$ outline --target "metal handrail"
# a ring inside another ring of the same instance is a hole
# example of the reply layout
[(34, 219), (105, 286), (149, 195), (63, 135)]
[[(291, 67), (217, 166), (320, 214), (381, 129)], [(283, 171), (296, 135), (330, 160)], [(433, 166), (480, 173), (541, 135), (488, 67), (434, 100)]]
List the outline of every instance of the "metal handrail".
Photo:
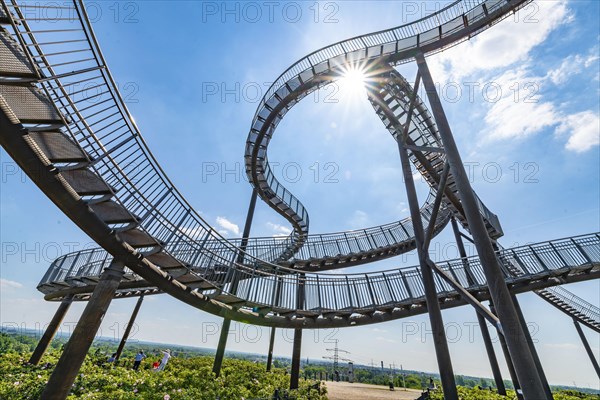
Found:
[[(300, 217), (300, 225), (308, 227), (308, 219), (304, 219), (308, 214), (300, 201), (274, 177), (266, 155), (266, 149), (278, 120), (269, 127), (270, 132), (265, 133), (263, 147), (260, 130), (264, 129), (262, 120), (282, 101), (283, 95), (293, 92), (295, 88), (313, 79), (313, 87), (305, 90), (303, 95), (334, 81), (341, 76), (339, 72), (340, 64), (356, 64), (371, 59), (400, 54), (404, 51), (431, 44), (433, 39), (441, 41), (453, 35), (457, 35), (460, 30), (487, 18), (494, 22), (506, 16), (506, 7), (516, 10), (530, 1), (492, 0), (458, 0), (437, 12), (413, 22), (397, 27), (354, 37), (323, 48), (312, 53), (293, 64), (277, 78), (263, 96), (255, 114), (247, 140), (246, 151), (246, 171), (250, 181), (257, 189), (262, 199), (269, 203), (274, 192), (279, 207), (273, 207), (293, 225), (297, 224), (294, 217)], [(480, 206), (482, 213), (491, 226), (495, 228), (501, 237), (502, 231), (497, 217), (493, 214), (480, 201)], [(442, 50), (466, 38), (481, 32), (485, 27), (456, 40), (427, 49), (426, 53), (431, 54)], [(408, 61), (410, 56), (388, 62), (393, 65)], [(399, 43), (406, 42), (408, 38), (414, 38), (407, 47), (401, 48)], [(385, 45), (395, 44), (386, 54)], [(296, 215), (291, 216), (285, 211), (292, 209)], [(316, 75), (322, 78), (318, 83), (314, 83)], [(258, 148), (263, 156), (256, 157)], [(369, 56), (369, 49), (374, 49), (373, 55)], [(262, 188), (263, 184), (269, 187), (265, 192)], [(421, 40), (421, 35), (427, 36), (426, 40)], [(284, 109), (286, 113), (293, 104)], [(431, 32), (437, 34), (429, 38)], [(317, 66), (322, 66), (317, 74)], [(338, 74), (330, 74), (337, 69)], [(491, 18), (495, 13), (497, 18)], [(296, 206), (292, 207), (292, 201)], [(276, 94), (281, 91), (281, 95)]]
[[(422, 298), (424, 294), (419, 267), (415, 266), (389, 269), (385, 271), (342, 274), (301, 272), (285, 269), (273, 272), (237, 265), (233, 267), (240, 280), (237, 295), (246, 302), (249, 307), (256, 305), (281, 310), (296, 310), (297, 289), (296, 282), (300, 273), (304, 282), (304, 290), (308, 293), (319, 293), (321, 296), (305, 296), (305, 310), (340, 310), (351, 307), (356, 309), (381, 306), (392, 303), (410, 303)], [(597, 268), (600, 264), (600, 237), (596, 234), (588, 234), (575, 237), (555, 240), (499, 250), (496, 257), (503, 263), (509, 263), (516, 253), (528, 272), (516, 276), (505, 268), (505, 278), (508, 284), (543, 278), (555, 272), (561, 273), (565, 270)], [(441, 268), (456, 277), (460, 284), (469, 290), (484, 287), (487, 282), (478, 256), (473, 256), (466, 259), (456, 259), (438, 263)], [(103, 266), (109, 266), (110, 257), (102, 258), (103, 251), (96, 249), (68, 254), (58, 259), (51, 265), (50, 270), (70, 271), (69, 275), (61, 272), (60, 276), (81, 277), (71, 265), (81, 265), (80, 260), (91, 252), (98, 261), (93, 270), (99, 275)], [(436, 285), (439, 293), (451, 293), (455, 290), (443, 281), (438, 281)], [(215, 276), (213, 271), (205, 269), (195, 272), (199, 278), (209, 280)], [(44, 280), (39, 284), (40, 289), (51, 292), (53, 281)], [(476, 282), (468, 282), (465, 264), (469, 265), (470, 272)], [(273, 296), (278, 282), (283, 286), (279, 296)], [(534, 256), (534, 252), (545, 259), (544, 265)], [(565, 263), (556, 255), (560, 252), (564, 260), (570, 260)], [(589, 264), (588, 258), (592, 260), (593, 265)], [(47, 272), (46, 276), (56, 275)], [(368, 292), (373, 291), (373, 298)]]
[[(40, 72), (41, 79), (38, 85), (55, 104), (63, 116), (64, 131), (77, 142), (88, 156), (89, 168), (110, 187), (113, 199), (120, 204), (133, 216), (140, 217), (139, 228), (164, 244), (164, 253), (180, 256), (179, 260), (195, 268), (191, 273), (215, 283), (216, 287), (227, 287), (223, 272), (228, 269), (237, 271), (249, 281), (254, 280), (258, 264), (268, 266), (278, 276), (296, 274), (294, 270), (286, 269), (248, 254), (243, 254), (248, 265), (237, 264), (234, 259), (242, 252), (234, 243), (229, 242), (217, 232), (190, 206), (168, 178), (152, 154), (140, 133), (107, 67), (82, 2), (75, 0), (73, 5), (78, 15), (67, 21), (81, 24), (84, 39), (78, 40), (74, 37), (62, 40), (56, 36), (65, 29), (30, 29), (29, 22), (38, 24), (49, 23), (56, 24), (57, 20), (31, 20), (24, 17), (16, 0), (10, 0), (12, 9), (18, 13), (18, 25), (13, 18), (12, 29)], [(326, 62), (329, 70), (340, 48), (345, 57), (358, 51), (369, 42), (371, 46), (362, 48), (367, 58), (374, 40), (382, 40), (377, 34), (389, 41), (391, 32), (396, 44), (394, 52), (399, 53), (398, 45), (408, 30), (401, 26), (393, 30), (364, 36), (359, 40), (352, 39), (341, 44), (333, 50), (312, 54), (313, 59), (307, 59), (314, 73), (313, 61)], [(467, 17), (477, 22), (482, 14), (474, 11), (482, 3), (465, 1), (457, 2), (435, 14), (435, 18), (427, 17), (412, 27), (412, 33), (417, 35), (417, 44), (421, 34), (427, 34), (439, 25), (439, 40), (449, 36), (451, 31), (442, 28), (455, 17), (452, 10), (459, 10), (458, 3), (471, 7), (462, 9), (464, 15), (466, 9), (471, 10)], [(100, 92), (91, 95), (85, 92), (64, 89), (73, 83), (72, 78), (95, 83)], [(308, 229), (308, 213), (291, 193), (279, 190), (297, 213)], [(492, 1), (500, 10), (527, 2)], [(38, 41), (37, 37), (52, 31), (52, 40)], [(267, 270), (258, 272), (258, 279), (271, 279)], [(54, 52), (50, 47), (59, 44), (64, 45), (60, 52)], [(384, 57), (386, 53), (382, 44), (376, 57)], [(411, 279), (413, 272), (403, 273), (403, 279)], [(81, 55), (82, 49), (73, 47), (85, 43), (83, 52), (91, 55)], [(76, 276), (73, 268), (66, 273), (67, 277)], [(58, 53), (59, 58), (51, 60), (48, 55)], [(91, 264), (95, 268), (104, 262), (98, 261)], [(105, 94), (109, 99), (94, 101)], [(320, 61), (316, 54), (328, 56)], [(427, 209), (421, 216), (427, 220)], [(449, 45), (440, 42), (440, 49)], [(68, 58), (74, 53), (80, 58)], [(499, 12), (495, 20), (505, 14)], [(378, 281), (375, 276), (370, 285)], [(70, 69), (76, 64), (80, 69)], [(360, 293), (355, 288), (357, 300)], [(456, 37), (455, 43), (464, 38)], [(114, 229), (124, 228), (115, 224)], [(363, 283), (355, 281), (355, 287)], [(92, 71), (99, 76), (91, 76)]]
[(559, 286), (555, 287), (547, 288), (541, 292), (548, 292), (555, 297), (561, 300), (573, 308), (577, 311), (581, 313), (586, 317), (600, 323), (600, 308), (588, 302), (571, 292)]

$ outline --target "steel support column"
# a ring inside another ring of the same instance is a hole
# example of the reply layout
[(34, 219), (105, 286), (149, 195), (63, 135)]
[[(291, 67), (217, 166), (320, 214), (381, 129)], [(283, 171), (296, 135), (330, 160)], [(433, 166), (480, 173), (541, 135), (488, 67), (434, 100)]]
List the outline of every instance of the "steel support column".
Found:
[(600, 366), (597, 361), (592, 350), (586, 337), (579, 323), (576, 319), (573, 319), (574, 324), (582, 342), (587, 353), (590, 359), (599, 378), (600, 378)]
[(497, 359), (491, 339), (487, 325), (487, 323), (483, 316), (478, 313), (477, 314), (478, 321), (488, 357), (492, 371), (498, 394), (502, 395), (506, 395), (506, 390), (501, 373)]
[(536, 349), (527, 326), (527, 324), (521, 309), (516, 295), (511, 295), (516, 310), (521, 324), (526, 336), (527, 342), (535, 362), (538, 373), (541, 379), (545, 389), (547, 397), (551, 399), (553, 398), (552, 393), (540, 360)]
[(539, 400), (547, 398), (544, 388), (516, 311), (499, 265), (486, 228), (457, 147), (427, 64), (422, 53), (417, 53), (415, 57), (426, 91), (434, 118), (436, 122), (459, 194), (465, 214), (487, 281), (489, 289), (505, 334), (505, 339), (526, 399), (531, 400)]
[(116, 361), (120, 358), (125, 345), (131, 332), (131, 330), (134, 324), (140, 309), (142, 303), (145, 295), (141, 295), (138, 300), (135, 306), (132, 314), (124, 332), (121, 340), (117, 350)]
[(224, 318), (222, 326), (221, 331), (217, 348), (213, 365), (213, 372), (218, 378), (221, 369), (227, 342), (228, 334), (230, 327), (231, 323), (230, 319)]
[[(292, 359), (290, 375), (290, 390), (297, 389), (299, 385), (300, 364), (301, 358), (302, 329), (295, 329), (294, 332)], [(304, 307), (305, 287), (304, 274), (300, 273), (298, 276), (297, 309), (303, 309)]]
[(96, 334), (104, 316), (110, 304), (124, 274), (124, 264), (114, 260), (103, 272), (67, 344), (65, 346), (62, 354), (41, 396), (41, 400), (59, 400), (66, 399)]
[[(476, 313), (490, 365), (493, 375), (498, 393), (501, 395), (506, 395), (506, 390), (501, 373), (486, 321), (481, 314)], [(466, 250), (464, 246), (457, 222), (453, 217), (451, 222), (455, 238), (460, 256), (465, 265), (465, 274), (470, 285), (475, 284), (471, 275), (469, 266), (466, 260), (467, 256)]]
[(37, 345), (29, 360), (29, 364), (37, 365), (40, 361), (57, 332), (65, 316), (73, 301), (73, 295), (69, 295), (64, 298), (53, 317)]
[[(507, 364), (507, 368), (516, 393), (519, 400), (523, 400), (523, 396), (521, 392), (521, 387), (518, 380), (508, 348), (505, 339), (501, 333), (497, 331), (500, 344)], [(490, 310), (496, 315), (496, 311), (493, 302), (490, 301)]]
[(290, 375), (290, 388), (291, 390), (299, 388), (299, 377), (300, 371), (301, 351), (302, 329), (295, 329), (294, 332), (293, 347), (291, 368)]
[(267, 372), (271, 371), (273, 356), (274, 341), (275, 341), (276, 328), (272, 326), (271, 330), (270, 337), (268, 354), (267, 359), (267, 363), (266, 370)]
[[(252, 192), (242, 237), (239, 253), (236, 260), (237, 263), (243, 263), (246, 248), (250, 232), (257, 199), (257, 190), (254, 188)], [(229, 331), (231, 323), (231, 320), (225, 318), (223, 322), (213, 365), (213, 372), (218, 378), (222, 365)], [(235, 273), (234, 275), (230, 291), (233, 295), (237, 290), (237, 276)]]
[[(433, 340), (445, 398), (449, 400), (458, 400), (458, 396), (455, 381), (449, 350), (446, 338), (440, 306), (438, 300), (432, 269), (427, 262), (428, 255), (424, 247), (425, 235), (419, 208), (418, 200), (407, 150), (404, 146), (418, 89), (419, 83), (419, 75), (416, 81), (402, 137), (398, 139), (398, 144), (405, 185), (414, 231), (415, 240), (422, 276), (428, 312), (432, 329)], [(388, 107), (379, 98), (377, 93), (368, 91), (369, 95), (382, 107)]]

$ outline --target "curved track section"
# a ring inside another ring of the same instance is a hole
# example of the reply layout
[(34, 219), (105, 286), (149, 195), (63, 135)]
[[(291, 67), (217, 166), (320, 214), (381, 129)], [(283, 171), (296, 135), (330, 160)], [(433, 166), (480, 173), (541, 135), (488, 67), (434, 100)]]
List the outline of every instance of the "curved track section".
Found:
[[(189, 284), (199, 293), (229, 309), (238, 311), (238, 319), (260, 325), (313, 328), (338, 327), (375, 323), (427, 312), (420, 268), (416, 266), (363, 274), (326, 274), (312, 273), (296, 274), (284, 268), (270, 273), (262, 270), (236, 266), (235, 273), (241, 281), (236, 296), (227, 293), (230, 283), (225, 284), (223, 292), (205, 283), (215, 279), (213, 269), (195, 273), (198, 285)], [(513, 293), (544, 289), (548, 287), (600, 277), (600, 233), (586, 235), (501, 250), (497, 253), (507, 284)], [(67, 294), (75, 294), (75, 300), (87, 300), (102, 271), (111, 261), (110, 256), (100, 248), (62, 256), (53, 263), (37, 288), (46, 294), (46, 300), (59, 300)], [(474, 296), (481, 300), (490, 299), (480, 260), (475, 256), (437, 263)], [(147, 287), (147, 282), (130, 270), (121, 284), (118, 297), (126, 297), (160, 293), (159, 289)], [(466, 304), (453, 288), (436, 276), (437, 291), (442, 309)], [(301, 303), (297, 303), (301, 290), (305, 294)]]
[[(288, 111), (303, 98), (312, 92), (342, 77), (347, 69), (360, 68), (369, 74), (381, 67), (397, 65), (411, 60), (417, 51), (429, 54), (441, 51), (479, 33), (529, 1), (490, 0), (486, 1), (456, 1), (433, 15), (406, 25), (345, 40), (319, 50), (299, 60), (280, 75), (266, 93), (258, 108), (247, 140), (245, 158), (247, 174), (251, 183), (257, 188), (262, 199), (294, 226), (294, 237), (297, 242), (296, 247), (300, 248), (309, 226), (308, 212), (299, 200), (276, 179), (268, 162), (267, 147), (278, 125)], [(481, 204), (486, 222), (492, 226), (491, 237), (498, 237), (503, 234), (496, 217)], [(457, 215), (467, 230), (466, 220)]]
[[(252, 319), (259, 324), (284, 326), (292, 321), (273, 311), (262, 313), (242, 312), (222, 298), (232, 297), (244, 309), (255, 302), (248, 291), (248, 300), (226, 293), (233, 274), (240, 274), (243, 284), (266, 282), (263, 276), (292, 279), (299, 288), (306, 284), (302, 274), (243, 253), (236, 245), (222, 238), (199, 216), (174, 187), (153, 157), (123, 102), (96, 40), (82, 3), (76, 0), (72, 5), (42, 5), (38, 2), (19, 6), (15, 0), (2, 0), (2, 23), (9, 23), (9, 29), (0, 32), (3, 62), (0, 66), (0, 139), (4, 148), (57, 206), (114, 257), (121, 260), (156, 288), (207, 311), (240, 320)], [(514, 0), (457, 1), (441, 11), (415, 23), (336, 44), (312, 54), (287, 70), (270, 89), (255, 116), (247, 147), (248, 171), (262, 198), (285, 215), (295, 228), (289, 246), (292, 255), (307, 241), (308, 215), (299, 201), (269, 175), (265, 149), (279, 121), (292, 106), (309, 93), (337, 78), (343, 66), (350, 66), (361, 60), (382, 68), (410, 60), (415, 51), (436, 52), (481, 32), (527, 2)], [(28, 18), (27, 10), (57, 7), (72, 16), (63, 24), (58, 19)], [(501, 229), (482, 204), (482, 211), (490, 225), (492, 237), (501, 235)], [(215, 292), (202, 294), (193, 285), (206, 284)], [(460, 219), (460, 208), (447, 196), (449, 202)], [(80, 85), (92, 85), (95, 91), (92, 95)], [(346, 282), (349, 289), (350, 277), (337, 282)]]

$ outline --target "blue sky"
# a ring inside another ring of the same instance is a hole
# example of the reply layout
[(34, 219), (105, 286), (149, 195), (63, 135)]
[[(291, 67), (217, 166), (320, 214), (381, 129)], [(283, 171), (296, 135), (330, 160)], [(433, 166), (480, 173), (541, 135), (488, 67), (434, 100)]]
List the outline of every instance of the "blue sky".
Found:
[[(147, 142), (168, 175), (206, 220), (229, 237), (236, 237), (242, 227), (251, 190), (243, 171), (244, 144), (259, 97), (276, 77), (298, 59), (319, 48), (345, 38), (409, 22), (439, 8), (442, 3), (385, 1), (269, 3), (223, 3), (155, 2), (91, 3), (90, 14), (100, 43), (110, 67)], [(599, 79), (599, 2), (590, 1), (539, 1), (480, 35), (428, 60), (443, 97), (445, 108), (464, 161), (472, 172), (472, 185), (490, 209), (499, 216), (506, 235), (500, 241), (504, 247), (598, 231), (600, 226)], [(286, 115), (272, 141), (268, 156), (278, 175), (309, 210), (312, 233), (355, 229), (393, 221), (408, 216), (397, 148), (363, 95), (341, 84), (311, 95)], [(35, 327), (48, 322), (57, 305), (45, 302), (35, 286), (55, 256), (94, 245), (17, 168), (6, 153), (2, 151), (1, 224), (2, 257), (0, 303), (0, 322), (5, 326)], [(335, 337), (357, 363), (394, 363), (410, 369), (436, 371), (431, 335), (427, 335), (427, 315), (373, 326), (305, 333), (302, 357), (321, 358)], [(531, 322), (540, 355), (551, 383), (600, 387), (570, 319), (532, 294), (519, 295), (526, 318)], [(138, 318), (137, 339), (215, 347), (220, 320), (163, 295), (147, 299)], [(474, 310), (464, 307), (442, 313), (452, 335), (450, 346), (456, 373), (491, 376), (477, 328)], [(267, 352), (268, 329), (235, 324), (229, 347), (238, 351)], [(259, 201), (251, 234), (262, 236), (288, 234), (287, 222)], [(109, 337), (126, 322), (136, 300), (114, 301), (102, 325), (102, 334)], [(457, 256), (448, 229), (432, 243), (432, 257), (440, 260)], [(566, 288), (598, 306), (600, 302), (598, 281), (570, 285)], [(415, 263), (415, 256), (408, 255), (353, 269), (357, 271), (371, 271)], [(282, 330), (276, 339), (275, 354), (291, 355), (291, 344)], [(84, 305), (76, 304), (67, 315), (65, 329), (76, 320)], [(412, 82), (417, 71), (412, 63), (398, 68)], [(599, 336), (586, 330), (596, 354), (600, 348)], [(417, 185), (422, 200), (428, 189), (422, 181)]]

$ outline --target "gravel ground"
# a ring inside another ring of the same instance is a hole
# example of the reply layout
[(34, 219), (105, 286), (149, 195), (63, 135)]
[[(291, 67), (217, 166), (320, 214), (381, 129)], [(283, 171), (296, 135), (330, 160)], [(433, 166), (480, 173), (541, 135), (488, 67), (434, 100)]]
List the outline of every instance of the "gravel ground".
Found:
[(358, 383), (336, 382), (328, 382), (326, 384), (328, 392), (328, 396), (329, 400), (415, 400), (420, 396), (421, 391), (409, 389), (405, 390), (397, 387), (395, 391), (390, 391), (388, 387), (384, 386), (372, 385)]

